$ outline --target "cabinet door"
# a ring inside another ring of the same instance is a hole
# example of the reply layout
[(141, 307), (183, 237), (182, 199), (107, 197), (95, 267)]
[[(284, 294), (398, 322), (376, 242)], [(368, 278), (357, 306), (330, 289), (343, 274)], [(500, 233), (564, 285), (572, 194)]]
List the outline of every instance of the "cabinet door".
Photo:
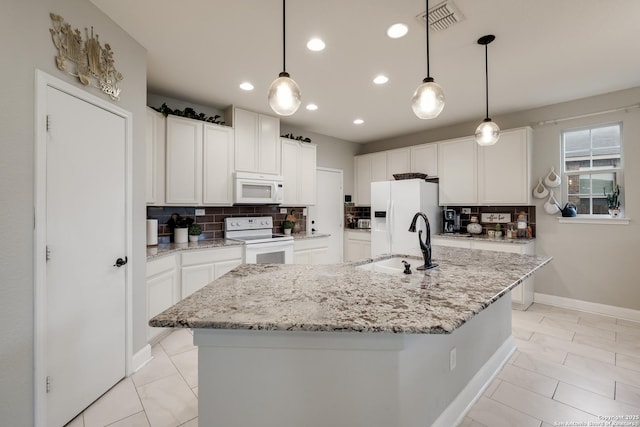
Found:
[(258, 130), (259, 121), (257, 113), (235, 108), (233, 111), (233, 124), (235, 132), (235, 169), (239, 171), (256, 172), (258, 169)]
[(150, 108), (147, 108), (146, 117), (146, 199), (146, 203), (152, 205), (163, 205), (165, 197), (165, 133), (166, 119), (162, 114)]
[(215, 279), (216, 279), (222, 276), (233, 269), (242, 264), (242, 259), (238, 257), (238, 259), (223, 261), (215, 263)]
[(410, 170), (411, 172), (422, 173), (426, 174), (430, 177), (434, 177), (438, 176), (438, 144), (433, 143), (416, 146), (410, 148), (410, 159), (411, 163)]
[[(170, 270), (150, 278), (146, 280), (147, 296), (147, 320), (155, 316), (175, 304), (173, 292), (176, 286), (176, 274), (175, 270)], [(166, 329), (164, 328), (147, 327), (147, 340), (150, 340)]]
[(229, 127), (205, 124), (204, 127), (203, 150), (203, 204), (231, 205), (233, 202), (233, 183), (232, 178), (234, 159), (233, 129)]
[(210, 263), (190, 266), (183, 266), (181, 270), (181, 299), (183, 299), (215, 280), (215, 273), (214, 262)]
[(477, 196), (477, 144), (473, 137), (467, 137), (439, 143), (438, 150), (439, 192), (439, 203), (441, 206), (459, 204), (476, 204), (478, 199)]
[(316, 145), (307, 143), (298, 143), (298, 147), (297, 166), (298, 170), (297, 175), (297, 181), (298, 203), (302, 205), (316, 205), (316, 178), (317, 174), (316, 167), (316, 155), (317, 149)]
[(507, 205), (530, 204), (530, 145), (528, 136), (530, 131), (526, 129), (519, 129), (511, 131), (506, 131), (502, 133), (499, 140), (495, 145), (478, 148), (478, 178), (479, 204), (500, 204)]
[(371, 191), (370, 187), (371, 177), (371, 165), (370, 156), (366, 155), (354, 156), (354, 172), (355, 184), (354, 188), (355, 192), (354, 197), (354, 203), (357, 205), (370, 205), (371, 201)]
[(263, 115), (258, 115), (258, 155), (257, 172), (280, 175), (281, 171), (280, 162), (280, 132), (279, 119), (274, 117)]
[(167, 152), (166, 167), (166, 204), (200, 204), (202, 199), (202, 141), (203, 123), (195, 120), (173, 117), (168, 117), (166, 141)]
[(390, 150), (386, 152), (386, 158), (387, 180), (394, 180), (393, 174), (397, 174), (406, 173), (410, 171), (411, 164), (410, 157), (410, 150), (411, 149), (407, 148), (400, 149)]
[(281, 159), (282, 174), (284, 182), (284, 199), (283, 203), (292, 205), (297, 204), (298, 184), (298, 165), (297, 161), (298, 147), (298, 142), (291, 140), (283, 139), (281, 143), (281, 151), (282, 161)]
[(387, 152), (379, 152), (377, 153), (373, 153), (369, 155), (371, 160), (371, 173), (370, 182), (383, 181), (387, 181)]

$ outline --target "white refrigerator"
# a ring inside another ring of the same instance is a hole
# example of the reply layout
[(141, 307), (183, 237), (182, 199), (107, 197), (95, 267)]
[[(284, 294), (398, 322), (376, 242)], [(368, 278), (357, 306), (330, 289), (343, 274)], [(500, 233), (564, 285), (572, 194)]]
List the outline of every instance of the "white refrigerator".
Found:
[(423, 230), (423, 242), (426, 237), (426, 228), (423, 218), (418, 218), (415, 234), (408, 231), (414, 216), (418, 211), (426, 214), (429, 222), (432, 235), (439, 233), (442, 227), (442, 212), (438, 202), (438, 184), (418, 179), (410, 180), (371, 182), (371, 256), (375, 257), (384, 254), (401, 254), (422, 256), (418, 239), (418, 230)]

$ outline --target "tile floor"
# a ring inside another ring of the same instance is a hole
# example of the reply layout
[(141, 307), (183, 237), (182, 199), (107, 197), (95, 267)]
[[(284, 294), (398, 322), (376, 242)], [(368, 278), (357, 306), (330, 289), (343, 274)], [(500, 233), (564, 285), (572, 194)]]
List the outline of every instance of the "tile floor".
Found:
[[(598, 416), (640, 416), (640, 323), (537, 304), (533, 304), (526, 312), (513, 311), (513, 332), (518, 349), (468, 413), (459, 427), (516, 427), (524, 426), (547, 427), (558, 425), (606, 425)], [(197, 426), (198, 385), (197, 368), (197, 351), (192, 342), (190, 330), (175, 330), (152, 348), (153, 360), (132, 376), (123, 380), (70, 423), (69, 427)], [(624, 425), (640, 427), (640, 419), (636, 418)]]

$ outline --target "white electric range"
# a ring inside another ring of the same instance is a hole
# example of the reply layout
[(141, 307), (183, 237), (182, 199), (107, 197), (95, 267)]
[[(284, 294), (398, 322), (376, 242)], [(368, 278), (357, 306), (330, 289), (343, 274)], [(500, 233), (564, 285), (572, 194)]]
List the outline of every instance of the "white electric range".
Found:
[(231, 217), (225, 218), (225, 238), (244, 242), (244, 262), (250, 264), (263, 264), (267, 263), (284, 264), (293, 264), (293, 237), (281, 234), (277, 234), (273, 233), (273, 220), (271, 216), (263, 217)]

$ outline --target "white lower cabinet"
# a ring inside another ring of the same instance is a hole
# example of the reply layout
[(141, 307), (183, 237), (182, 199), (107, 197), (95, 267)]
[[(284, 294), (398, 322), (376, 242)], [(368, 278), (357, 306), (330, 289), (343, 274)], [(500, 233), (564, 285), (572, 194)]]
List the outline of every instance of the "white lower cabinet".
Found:
[[(146, 267), (146, 297), (147, 320), (160, 313), (175, 304), (179, 291), (179, 279), (175, 255), (168, 255), (161, 258), (148, 261)], [(158, 335), (163, 332), (166, 328), (156, 328), (147, 326), (147, 341), (151, 341)]]
[[(146, 266), (146, 297), (147, 320), (155, 316), (234, 268), (242, 263), (242, 246), (237, 246), (206, 249), (196, 249), (175, 254), (170, 254), (148, 260)], [(147, 327), (147, 341), (151, 342), (167, 328)]]
[(309, 264), (314, 265), (327, 263), (329, 247), (329, 237), (310, 237), (312, 238), (298, 239), (294, 240), (294, 264)]
[[(535, 242), (529, 241), (526, 243), (509, 243), (500, 241), (482, 240), (472, 240), (461, 238), (447, 238), (435, 236), (431, 240), (432, 245), (484, 250), (513, 253), (527, 255), (535, 255)], [(512, 290), (512, 307), (521, 310), (526, 310), (533, 302), (535, 287), (535, 280), (534, 276), (530, 276), (519, 285)], [(507, 265), (502, 268), (508, 268)]]
[(353, 231), (345, 230), (344, 234), (345, 238), (344, 246), (345, 250), (344, 257), (345, 262), (354, 261), (364, 259), (371, 258), (371, 236), (370, 232), (362, 231)]
[(223, 275), (230, 270), (242, 263), (242, 246), (207, 250), (205, 249), (181, 253), (181, 299), (185, 298)]

